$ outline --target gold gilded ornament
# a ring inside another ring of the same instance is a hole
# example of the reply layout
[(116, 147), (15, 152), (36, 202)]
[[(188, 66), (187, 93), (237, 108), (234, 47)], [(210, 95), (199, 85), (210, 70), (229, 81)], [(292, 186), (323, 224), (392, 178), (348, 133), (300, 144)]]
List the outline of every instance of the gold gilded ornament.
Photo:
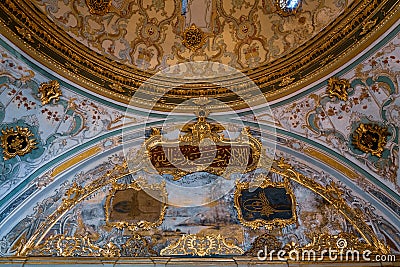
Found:
[(386, 127), (382, 127), (376, 124), (364, 124), (362, 123), (355, 131), (353, 134), (353, 145), (358, 149), (366, 153), (370, 153), (375, 156), (380, 157), (382, 156), (382, 153), (387, 142), (386, 136), (390, 135)]
[(91, 14), (100, 15), (104, 15), (107, 13), (108, 13), (112, 3), (112, 0), (86, 0), (86, 3), (89, 9), (89, 11)]
[(160, 254), (161, 256), (184, 255), (190, 255), (204, 257), (202, 256), (219, 255), (241, 255), (245, 252), (241, 248), (229, 242), (223, 237), (220, 235), (202, 235), (191, 234), (187, 235), (183, 235), (177, 242), (171, 244), (165, 248), (161, 250)]
[[(165, 140), (159, 129), (153, 129), (152, 135), (146, 141), (144, 145), (146, 160), (145, 164), (149, 170), (154, 168), (160, 175), (167, 174), (172, 175), (174, 180), (178, 180), (188, 174), (200, 171), (205, 171), (228, 179), (232, 173), (245, 171), (246, 173), (256, 169), (266, 157), (262, 153), (262, 143), (256, 138), (252, 136), (248, 128), (244, 128), (235, 140), (226, 139), (221, 133), (224, 129), (220, 124), (207, 122), (205, 115), (200, 113), (197, 123), (189, 123), (180, 130), (186, 134), (179, 136), (178, 140)], [(135, 165), (142, 166), (142, 163), (133, 162)], [(211, 164), (207, 159), (213, 158)], [(202, 145), (203, 152), (199, 153)], [(140, 162), (144, 159), (138, 159)]]
[(32, 132), (30, 132), (28, 128), (24, 128), (18, 126), (17, 125), (15, 129), (11, 128), (7, 128), (2, 130), (2, 134), (1, 139), (2, 143), (1, 145), (3, 149), (3, 158), (6, 160), (10, 159), (18, 155), (22, 156), (28, 153), (32, 150), (36, 148), (36, 140), (30, 137), (34, 136)]
[(350, 84), (348, 80), (344, 79), (340, 79), (336, 77), (332, 77), (328, 80), (328, 84), (327, 93), (331, 98), (337, 97), (340, 100), (347, 101), (348, 97), (348, 92), (346, 91), (350, 88)]
[(59, 81), (53, 80), (47, 83), (41, 83), (40, 88), (39, 86), (39, 91), (41, 94), (41, 99), (42, 105), (45, 105), (49, 103), (54, 99), (53, 104), (54, 103), (58, 102), (62, 93), (60, 89)]
[(192, 51), (195, 51), (203, 46), (206, 40), (206, 34), (194, 24), (193, 25), (186, 29), (183, 34), (183, 38), (182, 43), (184, 46)]

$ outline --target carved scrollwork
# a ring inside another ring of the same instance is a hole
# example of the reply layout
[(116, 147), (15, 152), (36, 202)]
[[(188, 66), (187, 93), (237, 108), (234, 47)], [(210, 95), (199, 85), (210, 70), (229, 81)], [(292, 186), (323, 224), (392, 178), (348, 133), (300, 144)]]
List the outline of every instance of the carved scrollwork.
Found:
[(348, 97), (348, 91), (346, 91), (350, 88), (350, 84), (348, 80), (344, 79), (340, 79), (336, 77), (331, 77), (328, 81), (327, 93), (330, 97), (331, 98), (337, 97), (338, 99), (343, 101), (347, 101)]
[(54, 103), (58, 102), (62, 93), (60, 89), (60, 85), (58, 81), (54, 80), (51, 81), (47, 83), (41, 83), (40, 88), (39, 86), (39, 91), (41, 94), (41, 99), (42, 105), (45, 105), (49, 103), (53, 100), (54, 102), (52, 103)]
[[(237, 182), (234, 197), (234, 204), (237, 211), (239, 220), (242, 225), (256, 229), (262, 226), (266, 226), (267, 228), (271, 228), (274, 226), (283, 227), (295, 223), (297, 219), (296, 214), (296, 200), (288, 179), (284, 179), (284, 182), (272, 182), (265, 175), (260, 175), (262, 182), (260, 186), (256, 188), (251, 188), (250, 182)], [(268, 196), (272, 194), (281, 196), (278, 199), (282, 202), (277, 203), (273, 202)]]

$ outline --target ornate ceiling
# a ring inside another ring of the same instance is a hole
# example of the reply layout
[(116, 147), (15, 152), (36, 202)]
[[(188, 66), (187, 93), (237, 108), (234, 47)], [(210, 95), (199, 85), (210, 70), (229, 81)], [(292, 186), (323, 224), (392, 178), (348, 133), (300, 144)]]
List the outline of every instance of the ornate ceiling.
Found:
[[(192, 0), (186, 1), (93, 1), (89, 0), (31, 1), (4, 0), (0, 4), (0, 126), (1, 131), (0, 194), (0, 263), (20, 263), (25, 260), (45, 263), (49, 260), (38, 256), (96, 257), (109, 260), (127, 257), (133, 262), (153, 265), (158, 262), (188, 264), (187, 256), (218, 258), (221, 265), (254, 261), (260, 248), (293, 250), (326, 249), (330, 243), (334, 249), (350, 248), (400, 256), (400, 186), (399, 157), (400, 5), (398, 1), (355, 0), (351, 1), (301, 1), (301, 6), (290, 14), (282, 13), (272, 1), (230, 1)], [(201, 153), (209, 156), (213, 143), (217, 151), (208, 166), (198, 158)], [(186, 159), (168, 158), (174, 149), (183, 153)], [(64, 258), (53, 257), (54, 262), (71, 263)], [(186, 102), (191, 102), (180, 110), (170, 111)], [(247, 165), (240, 162), (250, 159)]]
[[(100, 7), (104, 15), (91, 14), (86, 1), (25, 1), (21, 2), (5, 1), (2, 17), (8, 28), (4, 33), (10, 39), (23, 41), (20, 45), (34, 48), (33, 57), (54, 70), (90, 90), (128, 104), (133, 93), (155, 72), (178, 63), (196, 60), (220, 62), (241, 70), (253, 80), (270, 101), (298, 90), (343, 64), (347, 57), (355, 55), (369, 44), (396, 19), (393, 1), (307, 1), (302, 4), (300, 13), (287, 17), (280, 15), (275, 4), (266, 0), (252, 3), (244, 1), (204, 1), (203, 8), (188, 5), (185, 17), (181, 15), (181, 2), (152, 1), (150, 5), (139, 1), (104, 1), (112, 4)], [(192, 23), (198, 24), (200, 46), (195, 50), (185, 47), (185, 37)], [(216, 95), (236, 109), (245, 108), (244, 102), (233, 93), (228, 93), (224, 90), (216, 90)], [(156, 110), (171, 110), (176, 104), (176, 94), (166, 92), (163, 103), (155, 106)], [(190, 88), (185, 88), (178, 97), (188, 99), (199, 96)], [(233, 77), (225, 77), (232, 84), (241, 83)], [(143, 98), (152, 98), (150, 93)], [(163, 86), (153, 81), (155, 86)], [(142, 103), (145, 108), (151, 107)], [(177, 80), (178, 84), (185, 81)]]

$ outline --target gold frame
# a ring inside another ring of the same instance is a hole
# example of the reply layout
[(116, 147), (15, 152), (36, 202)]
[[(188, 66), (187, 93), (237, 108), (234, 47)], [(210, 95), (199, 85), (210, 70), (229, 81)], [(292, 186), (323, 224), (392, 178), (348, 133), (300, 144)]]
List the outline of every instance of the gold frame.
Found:
[[(158, 146), (169, 145), (178, 146), (181, 144), (185, 145), (186, 144), (195, 146), (199, 145), (202, 140), (208, 138), (215, 142), (216, 145), (233, 145), (242, 146), (247, 145), (251, 147), (252, 164), (245, 169), (245, 173), (253, 171), (260, 166), (265, 159), (265, 155), (263, 155), (262, 143), (256, 138), (251, 135), (248, 127), (244, 128), (236, 140), (232, 141), (223, 137), (219, 132), (222, 131), (221, 126), (212, 124), (206, 121), (206, 117), (199, 116), (197, 122), (192, 126), (184, 128), (181, 130), (187, 133), (182, 136), (179, 136), (178, 140), (164, 140), (162, 135), (159, 129), (152, 129), (152, 135), (145, 141), (144, 148), (146, 156), (145, 165), (151, 165), (144, 168), (147, 170), (156, 169), (160, 175), (167, 174), (172, 175), (174, 180), (178, 180), (188, 174), (198, 171), (198, 169), (193, 169), (193, 171), (186, 171), (178, 169), (171, 170), (163, 168), (159, 169), (153, 166), (150, 159), (151, 157), (151, 149)], [(233, 173), (244, 170), (237, 168), (229, 168), (229, 164), (227, 170), (220, 167), (214, 167), (208, 166), (204, 171), (224, 177), (225, 179), (229, 179), (229, 176)], [(134, 162), (137, 166), (144, 167), (143, 162)]]
[[(387, 127), (383, 127), (377, 124), (373, 124), (369, 123), (367, 124), (361, 123), (358, 128), (357, 128), (353, 134), (352, 142), (355, 147), (360, 150), (366, 153), (370, 153), (375, 156), (380, 157), (382, 156), (382, 153), (387, 142), (386, 136), (390, 135), (390, 134)], [(377, 141), (377, 149), (373, 149), (363, 144), (361, 140), (364, 133), (368, 133), (366, 132), (371, 132), (378, 135), (379, 139)]]
[(42, 105), (45, 105), (49, 103), (54, 99), (53, 103), (57, 103), (62, 95), (62, 93), (60, 89), (60, 85), (58, 81), (57, 80), (53, 80), (46, 83), (41, 83), (39, 88), (38, 90), (40, 94), (41, 92), (41, 99)]
[[(167, 205), (167, 193), (165, 185), (166, 185), (165, 180), (161, 183), (157, 184), (148, 184), (143, 178), (139, 178), (130, 184), (123, 184), (113, 183), (112, 188), (106, 199), (104, 209), (105, 211), (106, 225), (110, 227), (114, 227), (118, 229), (126, 228), (132, 231), (134, 231), (140, 228), (147, 230), (161, 225), (164, 219), (166, 211)], [(159, 201), (163, 204), (160, 214), (160, 216), (157, 221), (151, 222), (143, 220), (136, 223), (132, 224), (126, 221), (114, 222), (110, 222), (109, 218), (111, 214), (110, 210), (111, 206), (111, 200), (115, 195), (116, 191), (123, 190), (127, 189), (133, 189), (137, 191), (148, 189), (151, 190), (160, 190), (162, 197), (162, 201)]]
[[(23, 128), (19, 126), (16, 126), (16, 128), (10, 128), (2, 129), (1, 132), (2, 133), (1, 140), (1, 146), (3, 149), (3, 156), (4, 160), (8, 160), (18, 155), (18, 156), (22, 156), (32, 151), (32, 150), (38, 148), (36, 147), (37, 143), (35, 139), (30, 137), (34, 136), (34, 134), (27, 128)], [(15, 147), (11, 147), (19, 144), (12, 144), (8, 143), (8, 138), (12, 136), (17, 136), (22, 136), (23, 140), (17, 139), (20, 141), (25, 141), (26, 143), (26, 147), (22, 148)], [(10, 152), (9, 149), (15, 150), (15, 152)]]
[(280, 188), (284, 188), (289, 196), (292, 202), (292, 212), (293, 216), (289, 219), (285, 219), (275, 218), (271, 221), (267, 221), (263, 219), (257, 219), (253, 221), (248, 221), (243, 218), (243, 216), (239, 201), (242, 195), (242, 191), (251, 187), (251, 182), (241, 182), (237, 181), (234, 194), (234, 205), (238, 214), (238, 218), (241, 224), (247, 227), (251, 227), (252, 229), (256, 229), (260, 227), (264, 226), (268, 229), (272, 229), (274, 227), (279, 227), (281, 228), (288, 225), (293, 224), (297, 222), (296, 206), (296, 199), (288, 179), (285, 177), (283, 182), (272, 182), (266, 175), (262, 174), (257, 177), (257, 181), (262, 180), (262, 183), (257, 187), (264, 188), (271, 187)]

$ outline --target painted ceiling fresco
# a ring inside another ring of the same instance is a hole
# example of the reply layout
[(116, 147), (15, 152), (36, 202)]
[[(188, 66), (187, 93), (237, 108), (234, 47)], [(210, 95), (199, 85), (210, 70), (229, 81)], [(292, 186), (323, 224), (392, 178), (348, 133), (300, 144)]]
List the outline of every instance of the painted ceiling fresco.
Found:
[[(95, 91), (90, 77), (101, 80), (103, 76), (88, 67), (83, 75), (73, 57), (61, 67), (53, 59), (38, 56), (37, 51), (50, 47), (35, 41), (39, 35), (27, 26), (11, 36), (9, 28), (18, 27), (0, 17), (2, 23), (0, 42), (0, 262), (18, 257), (25, 259), (38, 256), (124, 258), (151, 257), (184, 261), (206, 256), (211, 260), (238, 257), (256, 260), (259, 249), (295, 251), (322, 250), (327, 248), (368, 250), (378, 254), (400, 254), (399, 92), (400, 70), (400, 22), (380, 28), (385, 19), (379, 14), (389, 3), (382, 1), (376, 20), (369, 18), (365, 25), (352, 32), (361, 38), (374, 31), (380, 37), (368, 43), (356, 38), (363, 49), (349, 54), (343, 49), (342, 65), (332, 69), (326, 65), (331, 59), (328, 55), (317, 71), (329, 71), (327, 75), (319, 74), (314, 83), (309, 83), (265, 105), (249, 110), (236, 109), (236, 118), (223, 125), (207, 113), (207, 97), (198, 98), (201, 108), (192, 115), (178, 114), (172, 119), (166, 116), (166, 110), (150, 113), (145, 108), (127, 107), (125, 102)], [(347, 12), (362, 1), (304, 1), (295, 14), (282, 14), (268, 1), (187, 1), (187, 8), (182, 8), (181, 1), (32, 1), (36, 15), (58, 27), (61, 35), (79, 43), (108, 62), (115, 64), (115, 73), (125, 70), (121, 65), (150, 74), (171, 65), (187, 61), (205, 60), (221, 62), (245, 72), (263, 69), (259, 77), (267, 77), (274, 63), (280, 60), (285, 67), (284, 59), (305, 47), (315, 37), (326, 31)], [(218, 152), (209, 169), (195, 168), (185, 172), (170, 168), (166, 153), (158, 153), (160, 144), (167, 146), (177, 140), (188, 142), (178, 148), (184, 154), (196, 155), (214, 141)], [(243, 166), (241, 172), (224, 173), (225, 164), (234, 156), (234, 145), (253, 144), (250, 154), (253, 164)], [(122, 92), (127, 85), (122, 81), (114, 83), (111, 76), (95, 85), (107, 92), (110, 84)], [(285, 90), (300, 79), (287, 76), (275, 90)], [(205, 34), (199, 45), (183, 38), (198, 32)], [(364, 1), (366, 17), (377, 2)], [(273, 135), (274, 146), (265, 145), (267, 135)], [(190, 117), (187, 124), (180, 122), (179, 117)], [(3, 3), (12, 7), (14, 1), (8, 0)], [(154, 172), (143, 162), (154, 166)], [(186, 31), (193, 24), (197, 26)]]
[[(30, 1), (70, 36), (93, 50), (112, 59), (147, 71), (154, 72), (166, 67), (190, 60), (217, 61), (239, 69), (251, 68), (264, 65), (287, 54), (302, 45), (318, 33), (343, 12), (351, 2), (342, 0), (330, 1), (305, 1), (302, 5), (302, 12), (300, 17), (281, 17), (276, 10), (276, 6), (270, 1), (189, 1), (185, 15), (181, 14), (181, 1), (112, 1), (104, 16), (90, 13), (89, 7), (81, 0), (73, 1)], [(182, 44), (182, 33), (193, 23), (207, 35), (204, 46), (194, 54)]]

